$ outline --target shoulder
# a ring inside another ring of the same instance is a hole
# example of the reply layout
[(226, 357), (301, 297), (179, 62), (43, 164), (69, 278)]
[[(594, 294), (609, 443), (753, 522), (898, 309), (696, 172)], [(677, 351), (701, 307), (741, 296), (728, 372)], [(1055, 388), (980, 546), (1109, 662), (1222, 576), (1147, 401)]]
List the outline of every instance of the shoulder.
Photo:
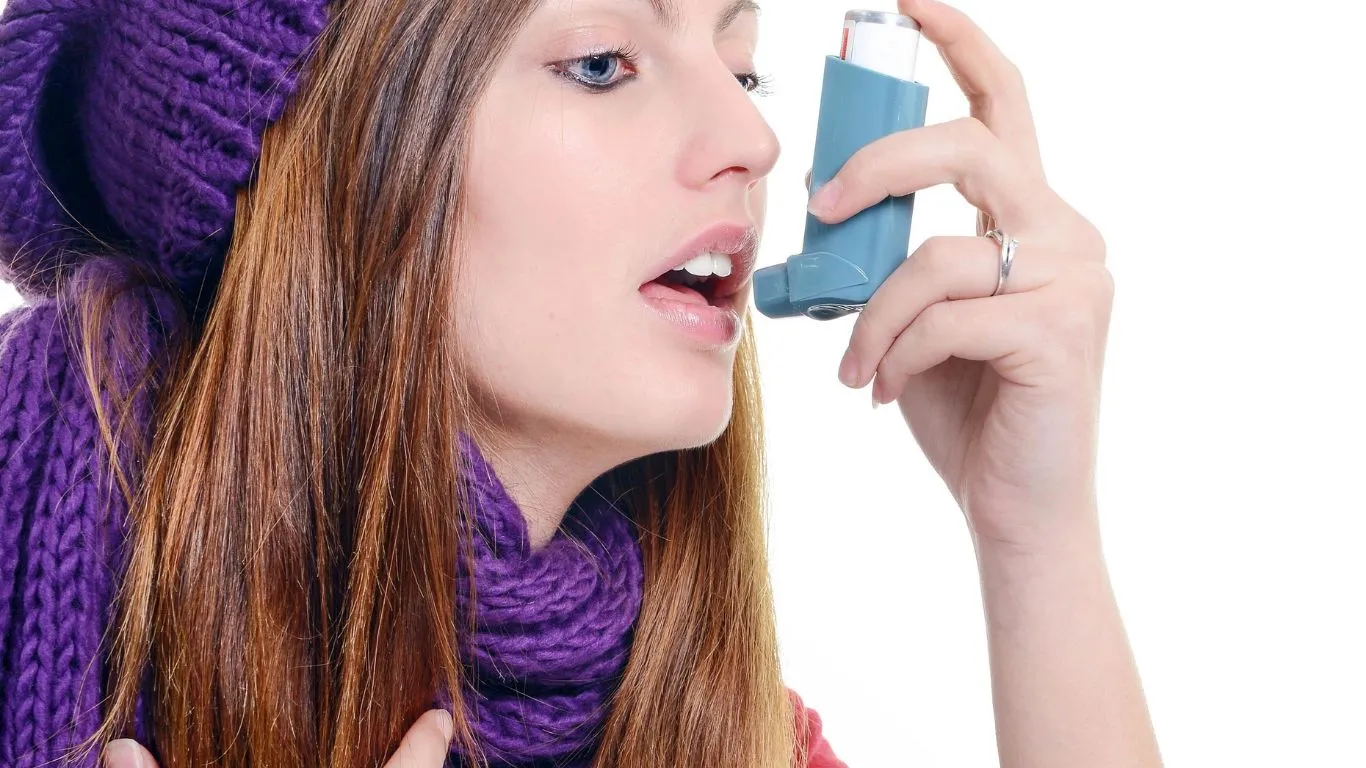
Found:
[(823, 733), (823, 724), (820, 715), (813, 709), (805, 704), (802, 698), (793, 690), (789, 688), (788, 692), (793, 704), (796, 720), (796, 731), (798, 745), (805, 745), (808, 758), (807, 768), (848, 768), (847, 764), (838, 758)]

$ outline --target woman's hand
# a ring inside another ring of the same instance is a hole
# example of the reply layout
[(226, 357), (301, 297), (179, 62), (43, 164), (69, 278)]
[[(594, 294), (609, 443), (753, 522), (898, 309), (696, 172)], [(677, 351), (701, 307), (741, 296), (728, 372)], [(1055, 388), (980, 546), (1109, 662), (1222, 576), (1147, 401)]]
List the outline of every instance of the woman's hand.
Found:
[[(971, 117), (893, 134), (862, 148), (812, 200), (813, 214), (830, 223), (841, 221), (891, 195), (898, 196), (948, 182), (979, 210), (977, 237), (929, 237), (876, 291), (855, 323), (839, 377), (848, 386), (862, 387), (872, 380), (874, 405), (896, 400), (918, 444), (949, 487), (980, 541), (1026, 546), (1094, 524), (1093, 475), (1101, 370), (1112, 302), (1113, 280), (1104, 265), (1105, 243), (1096, 229), (1049, 188), (1043, 173), (1032, 117), (1019, 71), (968, 17), (936, 0), (899, 0), (899, 10), (921, 23), (923, 36), (935, 44), (971, 105)], [(1019, 243), (1008, 281), (996, 297), (1000, 246), (984, 234), (988, 218)]]
[[(434, 709), (426, 711), (405, 735), (397, 750), (385, 765), (385, 768), (441, 768), (445, 763), (453, 730), (450, 714), (444, 709)], [(158, 768), (158, 764), (149, 752), (137, 742), (130, 739), (119, 739), (110, 742), (104, 753), (103, 764), (106, 768)]]

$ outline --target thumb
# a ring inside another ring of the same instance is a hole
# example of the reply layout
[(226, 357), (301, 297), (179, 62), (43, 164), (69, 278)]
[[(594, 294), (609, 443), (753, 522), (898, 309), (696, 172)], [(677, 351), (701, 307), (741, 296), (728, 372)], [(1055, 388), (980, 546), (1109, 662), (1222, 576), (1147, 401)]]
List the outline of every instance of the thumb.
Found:
[(157, 762), (145, 748), (134, 740), (125, 738), (110, 741), (102, 754), (102, 763), (105, 768), (158, 768)]

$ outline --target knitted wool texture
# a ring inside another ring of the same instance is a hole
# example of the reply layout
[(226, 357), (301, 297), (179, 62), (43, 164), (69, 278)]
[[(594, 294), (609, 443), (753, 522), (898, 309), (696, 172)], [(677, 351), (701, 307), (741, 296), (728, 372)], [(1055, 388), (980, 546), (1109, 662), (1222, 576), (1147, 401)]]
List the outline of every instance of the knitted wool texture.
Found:
[[(64, 339), (54, 301), (0, 315), (0, 766), (44, 766), (97, 728), (104, 662), (100, 641), (109, 624), (119, 543), (126, 532), (126, 512), (118, 496), (104, 493), (108, 479), (96, 459), (98, 438), (89, 398)], [(461, 436), (471, 472), (462, 479), (474, 493), (476, 630), (464, 659), (474, 688), (464, 694), (478, 737), (492, 763), (499, 766), (586, 765), (629, 653), (643, 592), (643, 567), (631, 520), (593, 484), (569, 509), (563, 526), (546, 546), (532, 552), (525, 517), (474, 444)], [(153, 746), (143, 698), (135, 731), (139, 739)], [(470, 591), (462, 570), (455, 595), (462, 616)], [(449, 693), (436, 690), (433, 704), (450, 707)], [(455, 746), (448, 765), (464, 764)]]
[[(126, 512), (101, 463), (93, 408), (54, 297), (58, 275), (93, 280), (118, 271), (114, 259), (85, 261), (68, 247), (98, 250), (95, 237), (157, 269), (195, 309), (211, 299), (231, 235), (235, 193), (250, 180), (265, 126), (278, 119), (297, 87), (298, 71), (327, 18), (324, 0), (10, 0), (0, 15), (0, 275), (33, 304), (0, 316), (0, 767), (44, 765), (93, 731), (98, 722), (108, 629), (119, 546), (126, 532)], [(523, 516), (476, 451), (478, 628), (467, 663), (478, 690), (466, 695), (480, 740), (497, 765), (534, 765), (562, 756), (585, 762), (628, 650), (643, 585), (638, 549), (625, 516), (590, 489), (566, 518), (565, 530), (542, 551), (530, 553)], [(148, 328), (149, 349), (158, 340), (140, 309), (129, 307), (125, 320), (134, 328)], [(135, 735), (149, 742), (145, 700), (140, 703)]]
[(250, 179), (266, 125), (278, 119), (296, 89), (305, 54), (326, 23), (325, 0), (9, 0), (0, 19), (0, 278), (13, 283), (25, 298), (52, 294), (58, 274), (69, 273), (80, 261), (62, 247), (91, 245), (84, 228), (149, 260), (189, 299), (211, 296), (232, 231), (235, 193)]
[[(466, 478), (475, 492), (481, 534), (474, 537), (478, 626), (467, 665), (476, 684), (469, 707), (488, 755), (495, 765), (516, 765), (528, 760), (547, 765), (586, 765), (610, 703), (610, 696), (626, 664), (643, 594), (643, 568), (632, 521), (594, 484), (584, 491), (568, 511), (560, 531), (542, 549), (532, 552), (524, 515), (514, 506), (501, 482), (470, 441), (462, 441), (473, 472)], [(457, 590), (457, 606), (462, 615), (467, 605), (469, 589)], [(443, 694), (436, 703), (449, 708), (451, 700)]]

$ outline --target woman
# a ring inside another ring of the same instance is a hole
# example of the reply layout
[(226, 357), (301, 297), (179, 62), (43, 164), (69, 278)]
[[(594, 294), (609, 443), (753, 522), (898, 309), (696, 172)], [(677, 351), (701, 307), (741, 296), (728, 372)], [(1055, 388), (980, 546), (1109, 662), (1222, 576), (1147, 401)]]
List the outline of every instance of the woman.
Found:
[[(690, 256), (719, 251), (709, 302), (743, 311), (778, 142), (749, 99), (758, 22), (752, 2), (600, 0), (275, 0), (252, 3), (11, 0), (0, 28), (0, 238), (5, 274), (33, 304), (0, 319), (0, 562), (1, 764), (31, 766), (114, 743), (110, 765), (336, 765), (490, 763), (513, 765), (838, 765), (818, 719), (780, 680), (763, 541), (761, 424), (749, 321), (701, 333), (677, 323), (678, 304), (657, 301), (661, 277)], [(814, 214), (837, 222), (885, 197), (949, 181), (1021, 244), (1007, 284), (998, 286), (998, 244), (986, 237), (931, 237), (879, 291), (855, 324), (839, 377), (900, 411), (967, 515), (982, 569), (1003, 764), (1152, 765), (1160, 761), (1100, 554), (1092, 478), (1097, 396), (1111, 293), (1101, 237), (1046, 185), (1023, 88), (1015, 70), (967, 17), (933, 0), (900, 0), (946, 58), (973, 106), (973, 117), (892, 136), (863, 150), (811, 200)]]

